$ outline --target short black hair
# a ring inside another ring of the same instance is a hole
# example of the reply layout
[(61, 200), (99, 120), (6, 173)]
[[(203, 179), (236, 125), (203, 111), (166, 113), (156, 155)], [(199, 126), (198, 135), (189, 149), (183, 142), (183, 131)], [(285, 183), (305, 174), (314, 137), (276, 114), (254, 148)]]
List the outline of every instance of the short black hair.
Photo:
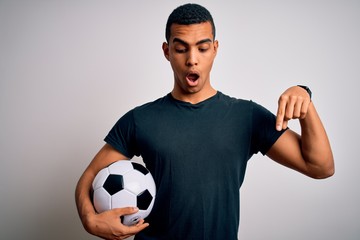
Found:
[(212, 16), (208, 10), (204, 7), (200, 5), (188, 3), (189, 4), (182, 5), (173, 10), (173, 11), (170, 15), (167, 21), (165, 33), (166, 40), (168, 43), (170, 38), (171, 32), (171, 25), (174, 24), (186, 25), (195, 24), (206, 22), (210, 22), (212, 27), (213, 38), (215, 39), (215, 25)]

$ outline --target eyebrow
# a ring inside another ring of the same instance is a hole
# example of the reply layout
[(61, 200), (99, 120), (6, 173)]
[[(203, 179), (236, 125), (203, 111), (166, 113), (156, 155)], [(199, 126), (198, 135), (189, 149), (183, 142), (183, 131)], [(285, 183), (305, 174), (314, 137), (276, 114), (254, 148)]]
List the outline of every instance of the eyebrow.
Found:
[[(174, 43), (177, 42), (187, 46), (191, 45), (190, 44), (183, 40), (179, 38), (174, 38), (172, 42)], [(205, 43), (211, 42), (213, 41), (209, 38), (205, 39), (204, 39), (197, 42), (196, 43), (195, 45), (199, 45)]]

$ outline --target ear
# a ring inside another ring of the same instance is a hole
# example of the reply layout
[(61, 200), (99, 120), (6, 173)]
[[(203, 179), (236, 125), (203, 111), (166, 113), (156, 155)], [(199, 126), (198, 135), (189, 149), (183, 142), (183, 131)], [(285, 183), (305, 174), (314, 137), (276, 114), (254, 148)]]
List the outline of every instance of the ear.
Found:
[(214, 53), (216, 56), (218, 48), (219, 45), (218, 40), (215, 40), (213, 45), (214, 47)]
[(163, 42), (162, 46), (163, 52), (164, 55), (167, 60), (169, 61), (169, 47), (168, 43), (164, 42)]

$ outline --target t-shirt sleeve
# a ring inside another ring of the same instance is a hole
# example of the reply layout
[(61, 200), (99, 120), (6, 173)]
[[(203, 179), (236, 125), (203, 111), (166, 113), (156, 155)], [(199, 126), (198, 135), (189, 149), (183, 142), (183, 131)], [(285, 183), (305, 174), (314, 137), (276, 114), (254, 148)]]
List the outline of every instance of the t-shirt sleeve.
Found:
[(253, 134), (252, 135), (252, 152), (257, 153), (260, 151), (264, 156), (271, 147), (277, 140), (287, 129), (281, 131), (277, 131), (275, 127), (276, 123), (276, 116), (268, 110), (262, 106), (255, 103), (253, 103), (252, 109), (253, 114), (252, 115), (253, 120), (252, 129)]
[(105, 137), (104, 141), (109, 144), (121, 153), (127, 157), (131, 158), (135, 155), (137, 155), (136, 141), (136, 130), (135, 126), (133, 110), (131, 110), (121, 117), (112, 128), (106, 137)]

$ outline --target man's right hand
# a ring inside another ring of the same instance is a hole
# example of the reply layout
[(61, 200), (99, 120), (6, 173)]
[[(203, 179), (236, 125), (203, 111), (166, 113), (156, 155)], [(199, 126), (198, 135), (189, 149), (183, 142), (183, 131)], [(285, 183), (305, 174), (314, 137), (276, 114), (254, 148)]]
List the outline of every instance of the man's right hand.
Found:
[(107, 240), (116, 240), (125, 239), (136, 234), (144, 229), (150, 225), (144, 222), (143, 218), (135, 225), (131, 226), (127, 226), (122, 224), (120, 218), (122, 216), (132, 214), (137, 212), (138, 208), (128, 207), (125, 208), (120, 208), (114, 209), (98, 214), (92, 214), (87, 216), (83, 221), (84, 226), (87, 231), (92, 234)]
[(92, 183), (96, 175), (100, 170), (114, 162), (120, 160), (128, 160), (128, 158), (108, 144), (105, 144), (103, 148), (99, 151), (81, 176), (76, 187), (75, 196), (76, 203), (79, 215), (85, 229), (91, 234), (95, 235), (104, 239), (113, 240), (125, 239), (136, 234), (150, 225), (141, 220), (135, 225), (131, 226), (122, 225), (121, 221), (121, 217), (125, 215), (136, 213), (139, 209), (131, 207), (121, 208), (114, 209), (97, 214), (91, 200), (90, 194), (92, 187)]

